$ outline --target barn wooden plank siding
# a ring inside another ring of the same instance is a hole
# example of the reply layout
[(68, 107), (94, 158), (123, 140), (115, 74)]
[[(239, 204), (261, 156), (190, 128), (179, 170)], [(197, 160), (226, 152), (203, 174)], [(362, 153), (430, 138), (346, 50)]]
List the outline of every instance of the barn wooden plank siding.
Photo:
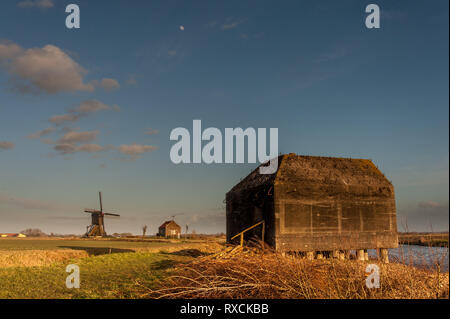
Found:
[(158, 229), (158, 235), (164, 237), (169, 237), (180, 238), (181, 234), (181, 228), (175, 221), (171, 220), (172, 221), (167, 221), (162, 224)]
[[(252, 172), (226, 194), (226, 218), (227, 240), (244, 229), (260, 221), (265, 219), (265, 241), (277, 250), (283, 252), (295, 251), (314, 252), (321, 251), (383, 249), (383, 253), (387, 253), (386, 248), (394, 248), (398, 246), (394, 186), (370, 160), (308, 156), (290, 154), (278, 156), (279, 164), (276, 174), (261, 175), (258, 168)], [(261, 229), (255, 229), (246, 234), (246, 238), (260, 234)]]

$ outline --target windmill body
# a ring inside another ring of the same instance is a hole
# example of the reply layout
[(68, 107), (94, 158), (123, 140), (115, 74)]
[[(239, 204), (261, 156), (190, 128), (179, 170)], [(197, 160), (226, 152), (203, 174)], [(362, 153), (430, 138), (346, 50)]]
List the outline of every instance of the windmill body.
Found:
[(100, 237), (106, 236), (106, 233), (104, 223), (104, 216), (121, 216), (117, 214), (107, 213), (103, 212), (101, 191), (100, 193), (99, 191), (100, 209), (101, 210), (91, 209), (85, 209), (84, 212), (86, 213), (90, 213), (91, 215), (91, 225), (87, 226), (87, 233), (86, 231), (85, 237), (91, 237), (102, 236)]

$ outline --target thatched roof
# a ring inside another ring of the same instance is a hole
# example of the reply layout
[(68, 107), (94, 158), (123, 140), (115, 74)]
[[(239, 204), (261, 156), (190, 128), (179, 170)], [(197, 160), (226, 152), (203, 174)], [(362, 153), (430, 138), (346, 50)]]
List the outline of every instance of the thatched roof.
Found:
[[(259, 174), (259, 167), (265, 164), (261, 164), (247, 176), (243, 179), (230, 190), (229, 193), (239, 192), (245, 189), (252, 189), (260, 187), (266, 185), (273, 185), (278, 171), (273, 174)], [(282, 155), (278, 157), (278, 170), (279, 170), (281, 162), (284, 156)]]
[(231, 189), (228, 193), (233, 193), (269, 185), (280, 184), (320, 184), (324, 186), (331, 185), (338, 188), (355, 186), (362, 187), (371, 186), (392, 189), (392, 185), (377, 167), (368, 159), (337, 158), (333, 157), (307, 156), (292, 154), (287, 154), (278, 156), (278, 169), (276, 173), (265, 175), (259, 173), (259, 167), (253, 171), (246, 177)]

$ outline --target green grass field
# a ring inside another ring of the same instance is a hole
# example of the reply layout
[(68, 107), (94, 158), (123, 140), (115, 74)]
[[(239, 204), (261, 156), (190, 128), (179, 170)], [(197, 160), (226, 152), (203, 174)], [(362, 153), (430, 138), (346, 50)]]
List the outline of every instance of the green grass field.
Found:
[[(150, 283), (165, 275), (166, 270), (178, 262), (187, 261), (193, 257), (181, 256), (168, 253), (122, 253), (118, 254), (111, 254), (71, 260), (44, 267), (16, 267), (0, 269), (0, 298), (111, 298), (138, 298), (139, 287), (135, 282), (140, 281)], [(68, 274), (65, 270), (67, 265), (72, 263), (80, 266), (80, 289), (68, 289), (65, 284)]]
[[(178, 263), (192, 260), (210, 246), (207, 242), (182, 240), (168, 241), (128, 241), (124, 240), (44, 239), (30, 239), (0, 239), (0, 298), (139, 298), (140, 294), (150, 287), (155, 280), (163, 278), (171, 268)], [(80, 280), (81, 284), (79, 289), (66, 289), (66, 279), (68, 274), (65, 267), (70, 264), (77, 264), (80, 269)], [(212, 245), (217, 247), (217, 242), (211, 241)], [(145, 289), (140, 286), (141, 282), (145, 283)]]
[(26, 238), (24, 239), (12, 239), (2, 238), (0, 241), (0, 250), (47, 250), (70, 249), (79, 249), (88, 248), (86, 249), (99, 248), (127, 249), (134, 248), (149, 248), (168, 247), (178, 243), (186, 243), (186, 241), (173, 241), (153, 240), (137, 241), (115, 240), (105, 240), (101, 239), (97, 240), (85, 239), (33, 239)]

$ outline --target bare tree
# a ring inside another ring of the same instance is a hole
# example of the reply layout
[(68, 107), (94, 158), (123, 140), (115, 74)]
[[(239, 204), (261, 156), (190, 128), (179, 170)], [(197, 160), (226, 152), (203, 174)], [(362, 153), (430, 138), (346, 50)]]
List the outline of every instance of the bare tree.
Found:
[(36, 229), (29, 228), (20, 232), (28, 237), (46, 237), (47, 235), (39, 229), (36, 228)]
[(147, 225), (145, 225), (142, 227), (143, 235), (142, 237), (144, 238), (146, 234), (147, 230)]

